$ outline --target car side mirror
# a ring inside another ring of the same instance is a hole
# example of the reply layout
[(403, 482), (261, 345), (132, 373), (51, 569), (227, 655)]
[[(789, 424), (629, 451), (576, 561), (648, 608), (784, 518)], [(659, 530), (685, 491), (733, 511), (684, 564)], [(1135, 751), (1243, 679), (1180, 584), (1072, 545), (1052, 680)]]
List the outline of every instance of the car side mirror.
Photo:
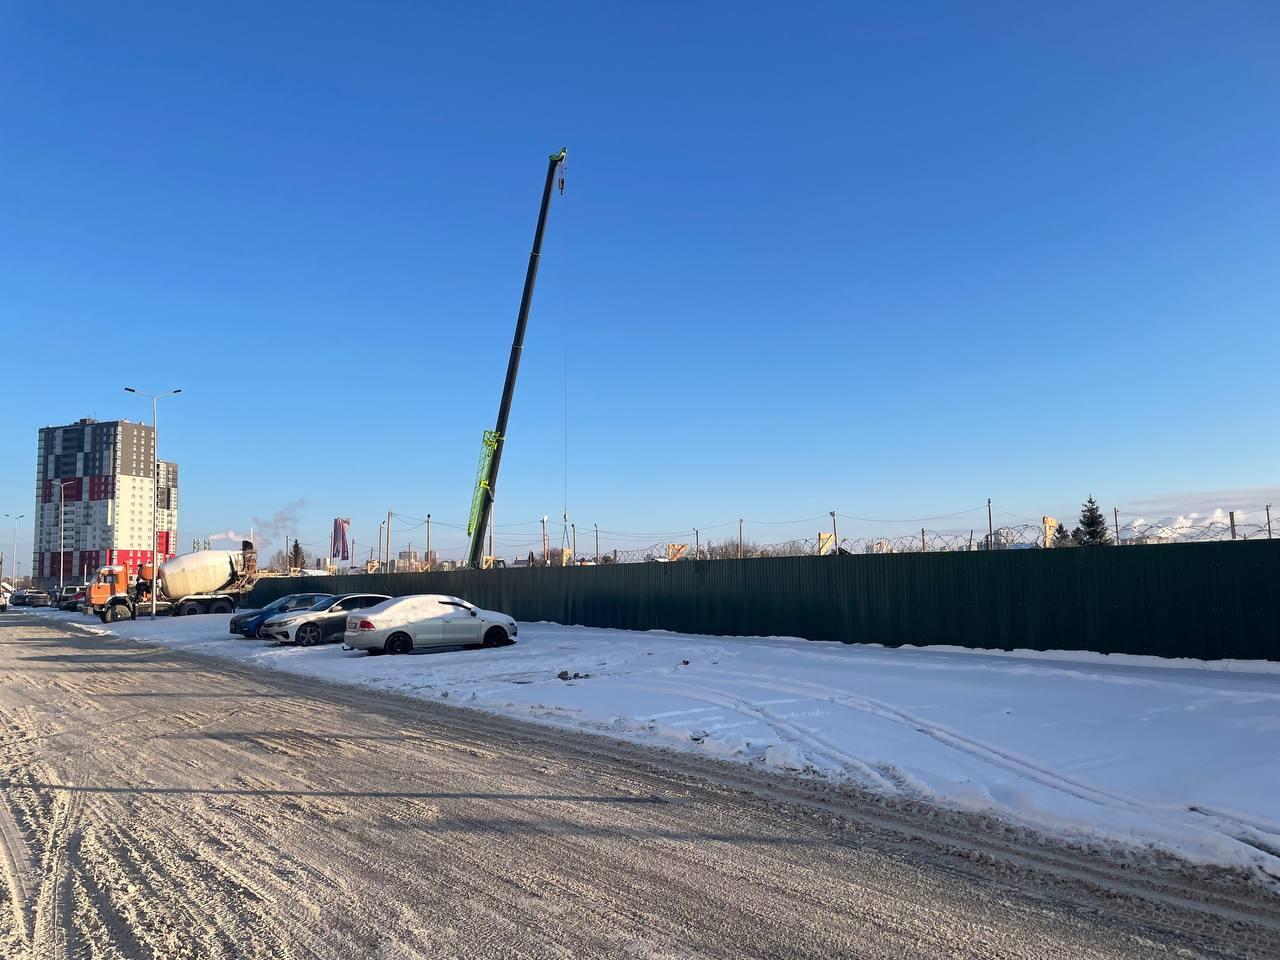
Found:
[(470, 613), (472, 617), (477, 617), (478, 615), (477, 611), (475, 609), (471, 609)]

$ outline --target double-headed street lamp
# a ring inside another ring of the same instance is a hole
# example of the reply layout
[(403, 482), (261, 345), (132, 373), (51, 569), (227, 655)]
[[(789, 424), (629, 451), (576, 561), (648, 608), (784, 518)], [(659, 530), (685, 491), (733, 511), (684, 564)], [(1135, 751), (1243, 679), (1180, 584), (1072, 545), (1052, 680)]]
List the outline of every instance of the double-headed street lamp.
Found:
[(151, 538), (152, 567), (151, 598), (151, 619), (154, 620), (156, 616), (158, 568), (157, 555), (157, 507), (159, 484), (159, 476), (157, 414), (156, 408), (159, 398), (176, 395), (182, 392), (180, 388), (158, 394), (147, 393), (131, 387), (124, 387), (125, 391), (152, 399), (153, 415), (153, 442), (155, 446), (152, 459), (153, 473), (153, 482)]
[[(17, 532), (17, 520), (24, 518), (26, 515), (12, 515), (5, 513), (4, 517), (13, 520), (13, 548), (12, 559), (14, 564), (13, 581), (16, 590), (17, 581), (17, 558), (16, 554)], [(3, 563), (0, 559), (0, 579), (2, 579), (3, 571)]]

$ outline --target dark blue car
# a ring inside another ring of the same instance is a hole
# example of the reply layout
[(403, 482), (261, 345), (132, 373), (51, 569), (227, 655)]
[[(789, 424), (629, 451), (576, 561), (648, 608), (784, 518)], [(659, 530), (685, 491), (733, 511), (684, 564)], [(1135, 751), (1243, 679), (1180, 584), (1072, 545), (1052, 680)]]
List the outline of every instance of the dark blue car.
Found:
[(263, 608), (239, 612), (230, 619), (229, 632), (251, 639), (256, 638), (258, 629), (266, 619), (275, 614), (309, 608), (324, 599), (334, 596), (326, 593), (301, 593), (281, 597)]

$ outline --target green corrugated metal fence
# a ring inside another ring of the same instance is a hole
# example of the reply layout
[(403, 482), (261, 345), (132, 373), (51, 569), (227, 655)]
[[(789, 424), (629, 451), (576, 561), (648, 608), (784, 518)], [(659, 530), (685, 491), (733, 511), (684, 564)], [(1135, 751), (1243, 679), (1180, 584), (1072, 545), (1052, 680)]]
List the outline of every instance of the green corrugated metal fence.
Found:
[(306, 591), (452, 594), (524, 620), (641, 630), (660, 629), (699, 634), (796, 637), (886, 644), (951, 644), (970, 647), (1082, 650), (1210, 659), (1280, 659), (1280, 540), (1089, 548), (642, 563), (573, 568), (543, 568), (328, 577), (272, 578), (258, 583), (245, 605), (258, 606), (287, 593)]

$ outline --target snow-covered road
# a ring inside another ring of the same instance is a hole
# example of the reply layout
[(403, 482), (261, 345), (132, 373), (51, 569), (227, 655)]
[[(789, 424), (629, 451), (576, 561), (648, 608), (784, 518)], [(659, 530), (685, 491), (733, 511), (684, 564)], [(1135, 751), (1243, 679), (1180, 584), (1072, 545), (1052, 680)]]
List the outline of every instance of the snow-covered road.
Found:
[[(1194, 861), (1243, 867), (1280, 879), (1280, 664), (1176, 661), (1073, 653), (989, 653), (947, 648), (891, 649), (781, 639), (717, 638), (521, 623), (518, 645), (496, 650), (443, 652), (404, 658), (371, 658), (332, 647), (306, 649), (282, 648), (230, 637), (225, 615), (114, 624), (112, 634), (345, 683), (354, 683), (653, 744), (859, 784), (886, 793), (925, 798), (951, 807), (986, 812), (1071, 840), (1104, 840), (1173, 850)], [(106, 632), (95, 620), (51, 612), (47, 615)]]

